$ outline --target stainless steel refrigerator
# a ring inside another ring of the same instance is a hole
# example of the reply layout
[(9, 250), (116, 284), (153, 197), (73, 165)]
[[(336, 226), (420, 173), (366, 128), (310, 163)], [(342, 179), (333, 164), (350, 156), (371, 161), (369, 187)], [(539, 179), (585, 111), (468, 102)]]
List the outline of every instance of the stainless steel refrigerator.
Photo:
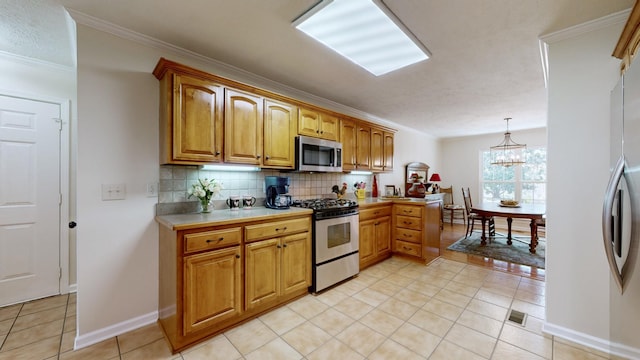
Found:
[(602, 222), (604, 246), (612, 276), (610, 291), (610, 349), (612, 354), (631, 359), (640, 358), (640, 262), (638, 258), (640, 243), (640, 61), (636, 61), (625, 72), (611, 94), (611, 152), (610, 156), (611, 174), (604, 201)]

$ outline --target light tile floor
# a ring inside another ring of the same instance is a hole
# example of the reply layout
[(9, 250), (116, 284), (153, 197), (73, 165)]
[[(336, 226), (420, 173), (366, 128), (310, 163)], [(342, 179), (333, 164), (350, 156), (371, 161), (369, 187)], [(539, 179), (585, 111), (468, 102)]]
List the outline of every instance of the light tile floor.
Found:
[[(0, 308), (0, 359), (284, 359), (555, 359), (605, 359), (606, 355), (563, 341), (543, 335), (541, 329), (544, 316), (544, 285), (543, 281), (442, 258), (425, 265), (394, 257), (361, 272), (359, 276), (316, 296), (309, 295), (172, 356), (160, 328), (156, 323), (77, 351), (72, 350), (75, 331), (75, 295), (63, 295)], [(524, 327), (506, 320), (511, 308), (528, 314)]]

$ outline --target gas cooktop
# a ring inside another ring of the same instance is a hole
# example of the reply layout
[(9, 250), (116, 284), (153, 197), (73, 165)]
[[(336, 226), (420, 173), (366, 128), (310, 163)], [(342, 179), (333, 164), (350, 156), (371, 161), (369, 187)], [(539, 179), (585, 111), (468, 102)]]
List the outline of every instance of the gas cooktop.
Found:
[(358, 204), (356, 201), (347, 199), (317, 198), (319, 199), (294, 200), (292, 206), (312, 209), (315, 211), (329, 210), (338, 209), (350, 209), (357, 208)]

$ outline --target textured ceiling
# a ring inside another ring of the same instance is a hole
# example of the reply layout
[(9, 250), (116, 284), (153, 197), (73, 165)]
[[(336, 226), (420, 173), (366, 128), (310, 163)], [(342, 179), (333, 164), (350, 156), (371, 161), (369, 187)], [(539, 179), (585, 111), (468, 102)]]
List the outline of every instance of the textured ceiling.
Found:
[[(431, 59), (379, 77), (374, 76), (330, 51), (291, 26), (290, 22), (315, 4), (317, 0), (108, 0), (0, 0), (2, 34), (8, 30), (16, 39), (0, 45), (0, 50), (18, 53), (21, 46), (29, 56), (38, 57), (40, 51), (52, 61), (66, 64), (69, 60), (49, 48), (58, 41), (47, 38), (56, 30), (62, 30), (61, 11), (56, 2), (74, 10), (198, 53), (278, 82), (440, 138), (500, 132), (504, 131), (504, 117), (513, 117), (509, 128), (516, 130), (546, 126), (547, 104), (538, 41), (540, 36), (626, 9), (633, 5), (633, 0), (393, 0), (383, 1), (432, 53)], [(27, 22), (26, 31), (15, 31), (10, 17), (18, 13), (18, 21)]]

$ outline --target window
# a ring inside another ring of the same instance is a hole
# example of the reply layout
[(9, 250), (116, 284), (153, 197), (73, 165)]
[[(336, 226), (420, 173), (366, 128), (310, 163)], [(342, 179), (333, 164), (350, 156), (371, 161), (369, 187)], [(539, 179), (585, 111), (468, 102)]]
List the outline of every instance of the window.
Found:
[(495, 165), (491, 165), (490, 151), (483, 151), (481, 155), (481, 166), (480, 187), (482, 190), (482, 202), (498, 202), (502, 199), (514, 199), (527, 204), (540, 204), (544, 205), (546, 202), (546, 148), (540, 147), (536, 148), (528, 148), (522, 151), (527, 162), (523, 165), (519, 166), (506, 167)]

